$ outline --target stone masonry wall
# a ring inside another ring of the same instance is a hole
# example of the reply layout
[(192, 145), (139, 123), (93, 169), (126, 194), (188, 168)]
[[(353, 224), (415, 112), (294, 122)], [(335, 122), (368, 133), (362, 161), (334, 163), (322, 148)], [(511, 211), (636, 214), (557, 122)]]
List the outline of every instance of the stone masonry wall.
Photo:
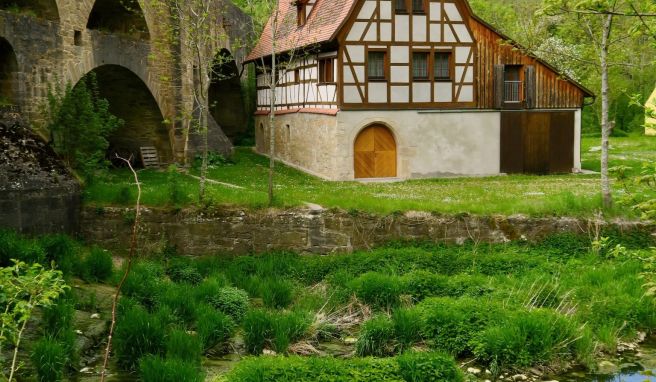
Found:
[[(289, 250), (304, 253), (326, 254), (372, 248), (395, 240), (412, 240), (454, 243), (461, 244), (468, 240), (480, 242), (499, 243), (520, 239), (537, 240), (550, 234), (566, 232), (585, 234), (591, 231), (592, 224), (584, 219), (558, 217), (530, 218), (518, 215), (509, 217), (443, 216), (420, 212), (408, 212), (404, 214), (381, 216), (370, 214), (351, 214), (345, 211), (312, 209), (266, 210), (249, 210), (229, 208), (220, 208), (212, 211), (148, 209), (143, 210), (139, 242), (141, 251), (147, 253), (168, 243), (176, 246), (179, 252), (186, 255), (198, 255), (224, 253), (242, 254), (278, 250)], [(119, 253), (126, 253), (129, 246), (131, 224), (133, 213), (131, 209), (113, 208), (85, 208), (82, 213), (81, 224), (81, 237), (91, 243), (98, 244)], [(639, 230), (648, 233), (656, 231), (656, 226), (637, 222), (614, 222), (609, 224), (623, 231)]]

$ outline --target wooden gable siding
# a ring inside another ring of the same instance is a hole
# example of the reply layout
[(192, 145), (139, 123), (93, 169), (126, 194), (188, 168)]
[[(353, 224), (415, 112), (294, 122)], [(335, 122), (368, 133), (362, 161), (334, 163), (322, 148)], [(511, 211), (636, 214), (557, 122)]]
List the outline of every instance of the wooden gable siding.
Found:
[(507, 43), (502, 36), (475, 18), (470, 18), (470, 25), (477, 45), (478, 63), (475, 75), (476, 77), (477, 107), (483, 109), (495, 108), (495, 100), (496, 94), (494, 76), (494, 65), (514, 65), (533, 66), (535, 70), (535, 83), (536, 93), (533, 107), (540, 109), (569, 108), (579, 108), (583, 105), (585, 93), (578, 87), (538, 60), (523, 53), (515, 47)]

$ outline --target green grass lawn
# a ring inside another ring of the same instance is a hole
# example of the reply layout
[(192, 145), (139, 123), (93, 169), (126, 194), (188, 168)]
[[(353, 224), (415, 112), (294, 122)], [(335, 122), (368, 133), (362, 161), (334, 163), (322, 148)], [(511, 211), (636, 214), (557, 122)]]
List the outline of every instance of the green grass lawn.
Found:
[[(656, 137), (640, 135), (625, 137), (611, 137), (611, 147), (609, 161), (611, 167), (620, 165), (631, 166), (637, 173), (641, 168), (643, 163), (654, 163), (656, 160)], [(581, 153), (582, 167), (587, 170), (600, 171), (600, 157), (601, 139), (598, 137), (586, 137), (582, 138)]]
[[(322, 180), (278, 163), (276, 168), (275, 189), (276, 207), (287, 207), (313, 203), (329, 208), (351, 209), (379, 213), (414, 210), (453, 214), (464, 213), (484, 214), (573, 215), (589, 215), (600, 208), (599, 175), (569, 175), (535, 176), (522, 175), (470, 178), (415, 180), (393, 183), (332, 182)], [(216, 184), (208, 184), (208, 198), (213, 204), (234, 205), (257, 208), (267, 205), (267, 187), (268, 159), (253, 153), (249, 148), (238, 148), (233, 158), (234, 163), (211, 168), (208, 175), (211, 179), (241, 187), (237, 188)], [(150, 206), (187, 205), (197, 200), (198, 181), (187, 175), (169, 173), (165, 171), (143, 170), (138, 173), (143, 186), (143, 203)], [(118, 169), (101, 176), (85, 190), (85, 200), (88, 204), (103, 205), (130, 205), (134, 200), (135, 192), (129, 171)], [(612, 166), (624, 163), (638, 167), (643, 160), (656, 160), (656, 140), (648, 137), (613, 138)], [(598, 170), (599, 152), (592, 150), (599, 138), (584, 138), (582, 147), (584, 169)], [(609, 214), (627, 214), (626, 210), (619, 209)]]

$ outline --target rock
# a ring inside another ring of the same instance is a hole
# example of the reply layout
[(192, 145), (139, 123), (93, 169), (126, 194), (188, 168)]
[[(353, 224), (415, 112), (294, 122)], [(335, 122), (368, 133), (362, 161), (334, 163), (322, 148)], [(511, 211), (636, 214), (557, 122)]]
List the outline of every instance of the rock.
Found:
[(91, 314), (90, 318), (93, 319), (99, 319), (100, 317), (101, 316), (97, 313), (93, 313), (95, 314)]
[(75, 333), (79, 335), (84, 335), (84, 333), (80, 330), (75, 330)]
[(525, 381), (529, 378), (526, 375), (522, 374), (516, 374), (511, 377), (511, 380), (516, 381)]
[(346, 344), (355, 344), (357, 342), (357, 338), (351, 337), (347, 337), (342, 341)]
[(263, 355), (268, 356), (275, 356), (278, 354), (275, 351), (267, 349), (264, 349), (262, 353)]
[(605, 360), (598, 362), (597, 368), (597, 372), (600, 374), (609, 375), (619, 372), (619, 367), (615, 364), (609, 361)]
[(466, 371), (471, 374), (476, 375), (480, 374), (482, 370), (474, 367), (468, 367)]

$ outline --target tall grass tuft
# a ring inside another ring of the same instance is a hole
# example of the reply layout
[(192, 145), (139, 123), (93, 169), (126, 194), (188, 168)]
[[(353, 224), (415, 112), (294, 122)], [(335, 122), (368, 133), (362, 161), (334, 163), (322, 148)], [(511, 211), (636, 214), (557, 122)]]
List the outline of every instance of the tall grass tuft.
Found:
[(162, 288), (164, 271), (163, 267), (159, 264), (151, 261), (139, 261), (134, 264), (130, 273), (123, 286), (122, 291), (124, 295), (132, 298), (149, 309), (153, 309), (159, 301)]
[(274, 313), (272, 317), (273, 324), (272, 327), (273, 331), (272, 348), (278, 353), (287, 353), (289, 346), (303, 338), (307, 332), (310, 324), (310, 319), (307, 314), (300, 312), (293, 312), (281, 313)]
[(397, 362), (399, 366), (400, 373), (404, 380), (408, 382), (428, 382), (439, 381), (460, 382), (464, 381), (464, 377), (461, 371), (452, 357), (443, 353), (418, 353), (410, 352), (402, 355), (397, 358)]
[(191, 335), (184, 331), (177, 329), (173, 329), (168, 334), (166, 338), (166, 359), (175, 359), (192, 364), (200, 365), (200, 363), (202, 352), (202, 348), (201, 341), (198, 336)]
[(193, 363), (188, 362), (178, 359), (163, 359), (159, 357), (151, 355), (143, 358), (140, 363), (140, 380), (144, 382), (204, 382), (204, 374), (200, 368)]
[(350, 287), (356, 295), (359, 298), (364, 302), (380, 309), (389, 309), (398, 305), (400, 302), (399, 298), (402, 292), (402, 280), (397, 276), (386, 275), (374, 272), (368, 272), (351, 281)]
[(48, 337), (44, 337), (35, 344), (30, 357), (37, 374), (37, 380), (40, 382), (54, 382), (63, 380), (64, 372), (67, 361), (67, 354), (66, 350), (56, 339)]
[(167, 306), (177, 318), (179, 323), (183, 325), (187, 328), (192, 327), (196, 317), (197, 302), (190, 297), (193, 296), (192, 287), (186, 284), (173, 284), (169, 283), (164, 285), (160, 296), (159, 297), (159, 302), (161, 306)]
[(47, 235), (40, 238), (39, 242), (45, 253), (46, 259), (50, 262), (54, 262), (57, 268), (62, 271), (65, 275), (69, 275), (73, 273), (77, 259), (77, 246), (73, 239), (66, 235), (57, 234), (55, 235)]
[(392, 315), (395, 337), (398, 342), (399, 350), (403, 352), (422, 340), (422, 317), (420, 311), (416, 308), (399, 308), (394, 311)]
[(364, 323), (361, 328), (359, 336), (356, 343), (356, 354), (359, 356), (386, 356), (394, 353), (394, 323), (385, 315), (378, 315)]
[(293, 301), (294, 295), (294, 284), (288, 280), (280, 278), (270, 278), (263, 280), (260, 284), (260, 294), (263, 300), (264, 306), (274, 309), (282, 309), (290, 306)]
[(80, 276), (86, 281), (94, 282), (105, 281), (111, 277), (113, 270), (113, 261), (110, 253), (98, 247), (93, 247), (81, 262)]
[(217, 311), (212, 307), (208, 305), (201, 305), (197, 308), (196, 331), (205, 351), (206, 351), (218, 345), (226, 343), (231, 337), (235, 329), (235, 324), (231, 317), (221, 312)]
[(273, 324), (269, 313), (263, 310), (255, 309), (247, 312), (244, 318), (242, 325), (244, 332), (244, 340), (246, 348), (249, 354), (258, 355), (262, 354), (267, 341), (271, 336), (273, 329)]
[(119, 317), (115, 332), (113, 345), (118, 363), (121, 367), (127, 370), (132, 370), (136, 369), (139, 363), (139, 359), (145, 355), (152, 354), (158, 355), (163, 353), (165, 349), (165, 328), (158, 316), (150, 314), (143, 308), (137, 305), (126, 308)]

